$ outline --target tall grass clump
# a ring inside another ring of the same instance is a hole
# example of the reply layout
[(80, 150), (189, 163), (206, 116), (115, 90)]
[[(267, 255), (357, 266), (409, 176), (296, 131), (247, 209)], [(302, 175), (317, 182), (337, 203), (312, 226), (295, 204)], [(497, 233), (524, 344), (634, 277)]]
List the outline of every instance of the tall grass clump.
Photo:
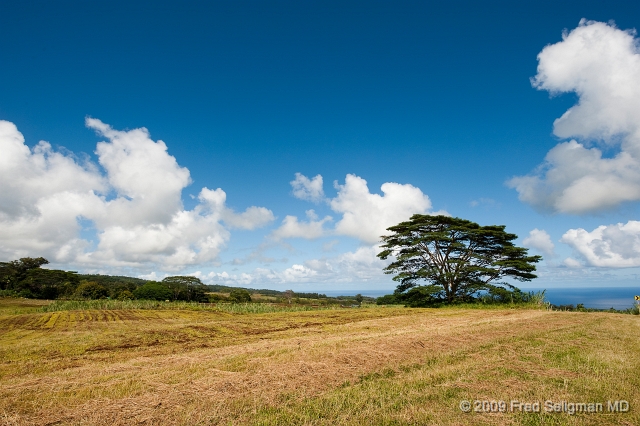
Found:
[(527, 303), (528, 303), (541, 306), (545, 305), (545, 300), (546, 290), (541, 290), (543, 291), (533, 292), (528, 292), (528, 299)]

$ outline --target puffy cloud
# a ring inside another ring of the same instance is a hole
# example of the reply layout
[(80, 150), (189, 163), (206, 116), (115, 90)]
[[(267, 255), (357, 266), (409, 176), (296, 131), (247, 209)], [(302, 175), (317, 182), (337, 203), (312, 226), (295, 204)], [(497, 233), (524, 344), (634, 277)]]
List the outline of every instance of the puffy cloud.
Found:
[(324, 200), (323, 179), (321, 175), (318, 175), (311, 179), (297, 172), (294, 180), (290, 182), (293, 189), (293, 195), (297, 198), (317, 203)]
[(114, 221), (119, 225), (124, 225), (125, 221), (132, 225), (142, 223), (166, 223), (172, 220), (173, 213), (182, 208), (181, 192), (190, 182), (190, 174), (188, 170), (179, 166), (175, 158), (167, 153), (167, 145), (162, 141), (153, 141), (145, 128), (122, 131), (115, 130), (97, 119), (86, 118), (87, 127), (94, 129), (99, 135), (109, 138), (109, 142), (98, 142), (96, 150), (99, 162), (105, 170), (110, 186), (119, 195), (108, 203), (109, 214), (99, 218), (99, 226), (109, 225)]
[(0, 191), (0, 212), (5, 218), (34, 217), (39, 215), (38, 202), (51, 196), (63, 192), (67, 198), (74, 196), (79, 197), (91, 197), (94, 190), (103, 191), (107, 188), (107, 182), (97, 171), (96, 167), (90, 163), (78, 164), (73, 158), (54, 151), (49, 143), (42, 141), (37, 144), (32, 151), (24, 144), (24, 138), (13, 123), (0, 120), (0, 182), (2, 182), (2, 191)]
[(315, 239), (325, 235), (325, 231), (323, 227), (326, 222), (332, 221), (332, 216), (326, 216), (322, 219), (318, 220), (317, 216), (313, 210), (308, 210), (307, 212), (308, 222), (300, 222), (296, 216), (287, 215), (283, 221), (281, 226), (271, 233), (271, 237), (277, 241), (289, 238), (296, 238)]
[(95, 166), (88, 163), (80, 164), (73, 158), (54, 151), (49, 143), (42, 141), (31, 150), (24, 144), (24, 138), (13, 123), (0, 120), (0, 182), (2, 189), (0, 193), (0, 253), (4, 258), (27, 256), (32, 253), (56, 253), (65, 254), (76, 249), (82, 249), (87, 243), (76, 239), (81, 228), (75, 218), (99, 214), (104, 203), (97, 193), (105, 191), (108, 186), (107, 182), (98, 172)]
[[(279, 239), (299, 237), (311, 239), (327, 235), (344, 235), (354, 237), (368, 244), (374, 244), (380, 240), (380, 236), (385, 233), (387, 228), (409, 218), (414, 214), (425, 214), (431, 210), (431, 202), (428, 196), (419, 189), (409, 184), (385, 183), (381, 186), (382, 195), (370, 193), (366, 180), (351, 174), (347, 174), (344, 185), (339, 185), (336, 180), (334, 185), (338, 192), (335, 198), (325, 199), (333, 211), (342, 215), (341, 219), (337, 222), (333, 230), (327, 230), (323, 228), (324, 223), (330, 221), (331, 217), (327, 216), (318, 222), (315, 217), (310, 217), (308, 222), (300, 222), (296, 216), (287, 216), (284, 220), (282, 226), (273, 233), (272, 237)], [(295, 189), (299, 182), (301, 195), (296, 195), (300, 199), (315, 200), (319, 199), (306, 196), (312, 183), (319, 182), (319, 188), (321, 192), (322, 176), (318, 175), (311, 180), (300, 173), (296, 173), (296, 179), (291, 182)], [(436, 212), (441, 215), (447, 212)]]
[[(122, 225), (111, 225), (98, 232), (99, 242), (96, 250), (78, 256), (77, 261), (90, 265), (110, 265), (122, 267), (140, 267), (151, 264), (165, 270), (179, 270), (188, 265), (210, 262), (216, 258), (229, 237), (229, 232), (220, 224), (221, 212), (207, 202), (204, 197), (199, 197), (202, 202), (192, 210), (176, 210), (168, 223), (157, 222), (153, 223), (145, 222), (131, 225), (128, 220)], [(220, 188), (216, 191), (224, 193)]]
[(208, 204), (211, 211), (220, 212), (220, 217), (223, 222), (230, 227), (249, 230), (259, 228), (275, 220), (273, 213), (269, 210), (263, 207), (251, 206), (241, 213), (237, 213), (225, 206), (226, 200), (226, 193), (221, 189), (211, 190), (207, 188), (203, 188), (198, 197), (201, 202)]
[(510, 184), (517, 189), (521, 200), (543, 209), (569, 213), (583, 213), (613, 207), (624, 201), (640, 200), (640, 161), (623, 151), (614, 158), (602, 158), (602, 152), (596, 148), (587, 149), (575, 140), (555, 146), (546, 156), (543, 175), (532, 175), (511, 179)]
[(637, 141), (639, 128), (638, 117), (640, 113), (640, 56), (635, 31), (625, 31), (618, 29), (613, 25), (582, 19), (577, 29), (563, 35), (563, 41), (544, 48), (538, 57), (539, 63), (537, 76), (533, 79), (533, 84), (536, 88), (554, 93), (567, 92), (576, 92), (580, 98), (578, 104), (572, 107), (554, 122), (554, 133), (561, 138), (575, 137), (608, 139), (620, 133), (634, 135)]
[[(88, 162), (81, 164), (72, 156), (53, 151), (49, 143), (41, 142), (31, 150), (24, 144), (24, 138), (12, 123), (0, 120), (0, 180), (3, 190), (0, 196), (0, 254), (7, 258), (41, 254), (55, 262), (98, 268), (104, 267), (179, 270), (188, 265), (210, 262), (216, 258), (229, 237), (229, 231), (221, 224), (252, 230), (273, 220), (273, 213), (263, 207), (251, 207), (239, 214), (225, 206), (226, 195), (222, 189), (203, 188), (198, 197), (199, 203), (193, 210), (184, 210), (180, 193), (190, 182), (189, 171), (179, 165), (162, 141), (153, 141), (145, 128), (120, 132), (96, 119), (88, 118), (85, 124), (109, 140), (97, 143), (96, 153), (104, 174), (94, 165)], [(82, 219), (90, 222), (95, 230), (97, 242), (80, 238)]]
[(623, 202), (640, 200), (640, 54), (634, 32), (621, 30), (610, 24), (582, 20), (576, 29), (564, 34), (561, 42), (545, 47), (538, 56), (538, 71), (531, 83), (538, 89), (554, 93), (575, 92), (579, 98), (578, 102), (554, 122), (554, 134), (561, 138), (575, 138), (618, 150), (611, 158), (603, 158), (602, 150), (573, 140), (559, 144), (548, 153), (543, 164), (529, 175), (512, 178), (507, 184), (519, 191), (519, 198), (541, 210), (580, 214), (614, 207)]
[(554, 253), (554, 245), (548, 233), (544, 230), (540, 230), (536, 228), (530, 232), (528, 237), (523, 240), (523, 244), (527, 247), (532, 248), (540, 252), (552, 256)]
[(431, 200), (419, 189), (409, 184), (385, 183), (381, 186), (382, 195), (370, 193), (366, 181), (358, 176), (348, 174), (344, 185), (335, 184), (338, 191), (338, 195), (329, 202), (332, 210), (343, 215), (341, 220), (336, 224), (335, 230), (337, 234), (352, 236), (370, 244), (380, 241), (380, 236), (385, 234), (387, 228), (408, 219), (414, 214), (426, 214), (431, 208)]
[[(584, 257), (589, 265), (599, 267), (611, 267), (615, 268), (640, 266), (640, 221), (631, 220), (624, 224), (620, 223), (613, 225), (599, 227), (590, 232), (581, 228), (568, 230), (562, 237), (561, 242), (568, 244)], [(570, 261), (566, 266), (575, 266), (575, 263)]]

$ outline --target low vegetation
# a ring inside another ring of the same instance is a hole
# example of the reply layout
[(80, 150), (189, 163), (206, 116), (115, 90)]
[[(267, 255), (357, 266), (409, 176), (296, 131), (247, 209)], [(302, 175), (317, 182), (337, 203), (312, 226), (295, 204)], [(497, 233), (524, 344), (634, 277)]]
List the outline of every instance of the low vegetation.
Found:
[[(325, 309), (279, 306), (279, 312), (250, 312), (251, 306), (274, 307), (269, 304), (219, 304), (214, 306), (185, 302), (95, 300), (78, 302), (0, 298), (0, 423), (10, 425), (90, 424), (95, 425), (203, 425), (418, 424), (461, 425), (473, 424), (640, 425), (640, 364), (639, 317), (612, 313), (551, 311), (516, 305), (485, 305), (452, 306), (443, 309), (366, 306), (360, 309)], [(461, 400), (541, 402), (604, 402), (604, 413), (557, 413), (513, 411), (464, 413), (459, 409)], [(608, 400), (628, 401), (629, 412), (606, 412)], [(219, 306), (237, 307), (238, 313)]]
[(289, 305), (261, 303), (220, 303), (214, 304), (180, 301), (174, 302), (147, 300), (115, 300), (102, 299), (98, 300), (75, 300), (69, 301), (61, 300), (57, 300), (47, 304), (43, 304), (39, 311), (42, 312), (51, 312), (85, 310), (180, 310), (225, 312), (241, 314), (246, 313), (264, 313), (298, 311), (304, 311), (322, 309), (336, 309), (336, 305), (313, 306), (306, 304), (295, 304)]

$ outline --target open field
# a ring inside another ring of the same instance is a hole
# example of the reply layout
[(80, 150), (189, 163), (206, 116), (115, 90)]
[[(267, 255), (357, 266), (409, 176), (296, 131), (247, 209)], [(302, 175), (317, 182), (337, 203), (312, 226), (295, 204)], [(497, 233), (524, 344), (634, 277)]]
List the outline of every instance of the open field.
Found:
[[(159, 424), (329, 424), (431, 424), (454, 425), (479, 424), (583, 424), (640, 425), (640, 317), (605, 313), (558, 312), (528, 309), (427, 309), (377, 308), (241, 314), (208, 310), (144, 309), (43, 311), (39, 302), (0, 298), (0, 423), (11, 425), (95, 424), (100, 425)], [(604, 403), (604, 412), (581, 414), (543, 413), (462, 413), (459, 408), (460, 400), (494, 400), (594, 402)], [(627, 413), (609, 413), (607, 400), (628, 400), (630, 408)]]

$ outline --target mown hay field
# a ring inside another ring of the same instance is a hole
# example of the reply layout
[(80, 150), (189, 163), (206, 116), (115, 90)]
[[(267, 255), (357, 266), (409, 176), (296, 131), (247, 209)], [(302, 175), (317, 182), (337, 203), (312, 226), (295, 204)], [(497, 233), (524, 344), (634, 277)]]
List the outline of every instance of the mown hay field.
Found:
[[(398, 307), (240, 314), (211, 310), (141, 309), (104, 309), (43, 312), (42, 302), (0, 298), (0, 423), (10, 425), (209, 425), (285, 425), (365, 425), (466, 425), (471, 424), (640, 425), (640, 317), (606, 313), (556, 312), (532, 309), (407, 309)], [(605, 404), (602, 413), (546, 413), (543, 405), (546, 400)], [(509, 408), (503, 412), (461, 412), (460, 401), (505, 401)], [(538, 414), (509, 409), (512, 400), (543, 404)], [(608, 412), (608, 401), (623, 400), (629, 403), (628, 412)]]

